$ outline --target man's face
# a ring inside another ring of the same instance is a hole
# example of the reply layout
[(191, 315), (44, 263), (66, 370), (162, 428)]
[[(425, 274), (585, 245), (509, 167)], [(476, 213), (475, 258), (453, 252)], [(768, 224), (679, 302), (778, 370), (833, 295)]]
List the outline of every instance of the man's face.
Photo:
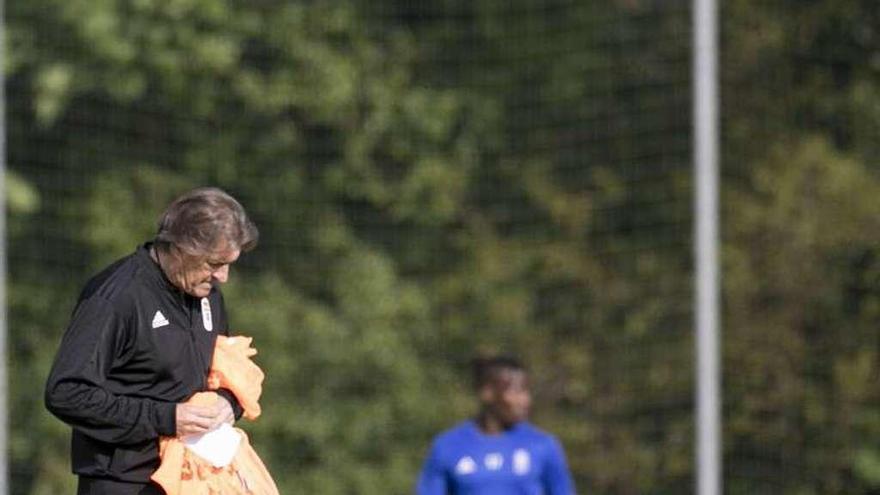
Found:
[(504, 369), (496, 372), (480, 392), (480, 397), (486, 411), (506, 426), (511, 426), (528, 418), (531, 402), (531, 395), (529, 389), (527, 375), (523, 370)]
[(209, 296), (214, 283), (225, 283), (228, 279), (230, 265), (236, 261), (240, 254), (240, 250), (231, 248), (224, 244), (218, 249), (204, 255), (196, 256), (183, 253), (178, 251), (179, 261), (173, 265), (177, 268), (169, 277), (174, 284), (184, 292), (197, 298)]

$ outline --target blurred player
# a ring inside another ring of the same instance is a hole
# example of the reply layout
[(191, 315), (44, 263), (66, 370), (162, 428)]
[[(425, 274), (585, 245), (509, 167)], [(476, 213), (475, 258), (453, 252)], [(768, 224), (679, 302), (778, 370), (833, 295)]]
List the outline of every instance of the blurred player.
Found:
[(474, 387), (481, 406), (477, 418), (466, 421), (439, 435), (434, 441), (419, 478), (416, 491), (418, 495), (502, 495), (520, 494), (571, 495), (575, 493), (573, 484), (561, 446), (553, 436), (538, 429), (527, 421), (531, 400), (526, 369), (515, 359), (507, 356), (476, 360), (474, 364)]

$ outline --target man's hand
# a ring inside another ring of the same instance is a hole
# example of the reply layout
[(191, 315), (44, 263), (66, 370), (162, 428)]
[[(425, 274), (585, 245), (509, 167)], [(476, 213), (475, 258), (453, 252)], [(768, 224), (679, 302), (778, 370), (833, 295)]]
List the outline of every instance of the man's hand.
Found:
[(234, 413), (231, 406), (227, 400), (220, 395), (217, 400), (213, 406), (198, 406), (182, 403), (176, 404), (176, 434), (180, 437), (197, 434), (202, 434), (215, 429), (225, 423), (234, 424)]

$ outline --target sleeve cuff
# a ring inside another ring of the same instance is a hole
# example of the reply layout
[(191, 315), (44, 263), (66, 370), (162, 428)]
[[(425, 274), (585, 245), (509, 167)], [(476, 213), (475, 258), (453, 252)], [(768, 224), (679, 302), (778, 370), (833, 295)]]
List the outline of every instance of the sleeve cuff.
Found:
[(243, 413), (243, 409), (237, 400), (233, 392), (227, 389), (222, 389), (222, 388), (215, 391), (221, 396), (228, 400), (233, 410), (236, 421), (238, 421), (242, 417)]
[(156, 402), (154, 408), (154, 418), (156, 430), (160, 436), (176, 436), (176, 403), (168, 402)]

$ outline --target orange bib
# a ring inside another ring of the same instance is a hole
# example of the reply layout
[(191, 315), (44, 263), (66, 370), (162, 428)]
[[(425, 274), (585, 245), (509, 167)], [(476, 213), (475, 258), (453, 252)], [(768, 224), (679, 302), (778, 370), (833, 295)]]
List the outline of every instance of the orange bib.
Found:
[[(278, 490), (271, 476), (250, 444), (246, 433), (238, 428), (233, 428), (237, 443), (237, 447), (229, 463), (219, 467), (190, 448), (179, 437), (161, 437), (159, 446), (161, 462), (160, 467), (150, 478), (162, 487), (167, 495), (279, 495)], [(213, 390), (223, 388), (232, 391), (244, 410), (243, 416), (248, 419), (256, 419), (261, 413), (258, 401), (262, 392), (263, 371), (250, 359), (257, 351), (250, 347), (253, 338), (218, 336), (207, 386)], [(189, 399), (186, 403), (208, 407), (220, 398), (215, 392), (199, 392)]]

